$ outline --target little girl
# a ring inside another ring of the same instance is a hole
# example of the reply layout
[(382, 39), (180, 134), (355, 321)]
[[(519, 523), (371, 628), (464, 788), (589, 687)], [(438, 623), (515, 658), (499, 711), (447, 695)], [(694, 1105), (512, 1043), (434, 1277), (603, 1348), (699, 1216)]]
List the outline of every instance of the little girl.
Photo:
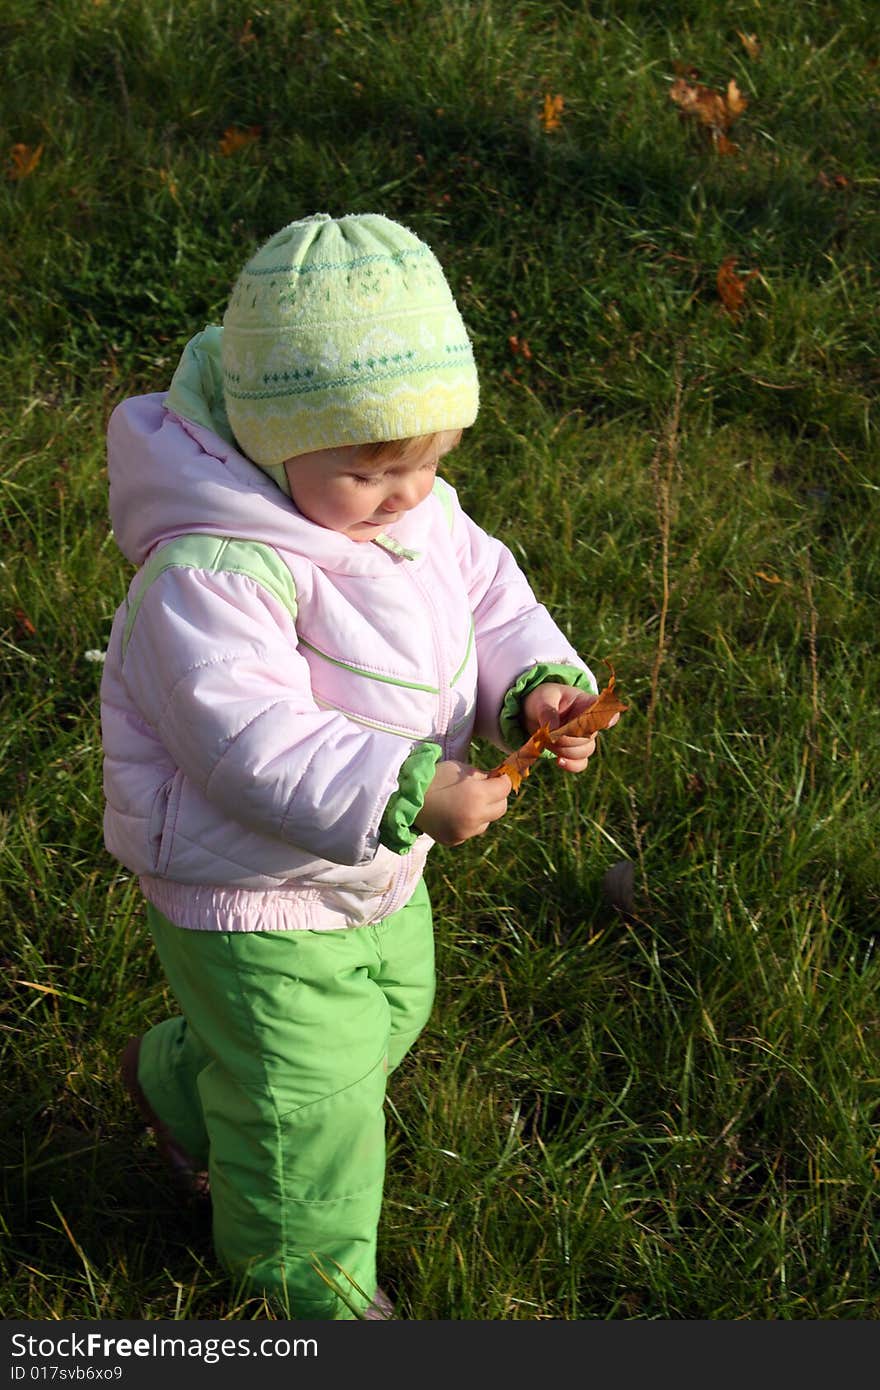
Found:
[[(466, 761), (474, 733), (513, 748), (545, 720), (555, 726), (593, 703), (594, 678), (533, 594), (508, 550), (472, 523), (436, 469), (477, 415), (478, 388), (470, 341), (439, 264), (430, 249), (407, 229), (380, 215), (316, 216), (289, 224), (252, 257), (237, 280), (224, 320), (189, 341), (168, 392), (131, 398), (114, 410), (108, 430), (111, 517), (117, 543), (138, 571), (114, 623), (102, 684), (107, 847), (140, 881), (156, 949), (182, 1015), (162, 1021), (126, 1048), (122, 1075), (166, 1158), (195, 1183), (207, 1168), (217, 1257), (247, 1291), (268, 1296), (288, 1318), (390, 1317), (391, 1304), (376, 1283), (375, 1252), (384, 1173), (385, 1082), (426, 1023), (435, 991), (431, 911), (421, 872), (433, 842), (452, 847), (486, 831), (506, 810), (510, 781), (489, 777)], [(581, 772), (594, 749), (593, 739), (559, 739), (557, 765)]]

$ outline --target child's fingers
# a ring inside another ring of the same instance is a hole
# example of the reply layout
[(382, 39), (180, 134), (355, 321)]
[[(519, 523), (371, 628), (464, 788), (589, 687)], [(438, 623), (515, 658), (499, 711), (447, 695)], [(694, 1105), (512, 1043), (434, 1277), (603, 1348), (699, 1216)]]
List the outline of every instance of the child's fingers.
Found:
[(498, 773), (492, 776), (482, 773), (480, 781), (484, 784), (481, 788), (483, 795), (490, 800), (506, 800), (512, 789), (512, 782), (506, 773)]
[(481, 823), (475, 832), (482, 835), (494, 823), (503, 817), (508, 807), (508, 798), (513, 786), (508, 776), (504, 774), (497, 777), (485, 779), (484, 797), (481, 803), (480, 812)]
[(488, 779), (491, 783), (498, 783), (502, 784), (499, 791), (493, 790), (484, 803), (486, 814), (493, 819), (500, 818), (506, 810), (508, 798), (512, 789), (512, 785), (509, 778), (505, 775), (496, 778)]
[(587, 738), (562, 738), (554, 742), (554, 751), (558, 757), (568, 760), (588, 759), (596, 750), (596, 734)]
[(559, 740), (554, 749), (556, 756), (557, 765), (561, 770), (569, 772), (580, 772), (585, 769), (596, 748), (596, 736), (594, 735), (588, 739), (565, 738)]
[[(587, 739), (578, 739), (567, 737), (562, 737), (555, 742), (554, 747), (557, 754), (557, 765), (564, 770), (578, 772), (585, 768), (589, 759), (595, 752), (597, 744), (598, 731)], [(619, 714), (615, 714), (606, 727), (611, 728), (619, 721)]]

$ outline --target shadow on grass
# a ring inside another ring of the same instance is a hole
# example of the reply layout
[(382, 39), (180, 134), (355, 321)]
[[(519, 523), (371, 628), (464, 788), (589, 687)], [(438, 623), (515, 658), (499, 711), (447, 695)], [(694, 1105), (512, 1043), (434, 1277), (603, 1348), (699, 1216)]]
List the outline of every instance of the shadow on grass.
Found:
[(51, 1115), (44, 1114), (28, 1125), (27, 1155), (3, 1165), (5, 1210), (12, 1215), (6, 1253), (18, 1263), (18, 1278), (6, 1296), (18, 1301), (4, 1311), (7, 1317), (42, 1319), (48, 1317), (126, 1318), (199, 1316), (194, 1310), (207, 1299), (214, 1308), (200, 1315), (217, 1317), (224, 1300), (217, 1290), (211, 1243), (210, 1203), (178, 1194), (143, 1129), (136, 1123), (91, 1127), (77, 1122), (62, 1099)]

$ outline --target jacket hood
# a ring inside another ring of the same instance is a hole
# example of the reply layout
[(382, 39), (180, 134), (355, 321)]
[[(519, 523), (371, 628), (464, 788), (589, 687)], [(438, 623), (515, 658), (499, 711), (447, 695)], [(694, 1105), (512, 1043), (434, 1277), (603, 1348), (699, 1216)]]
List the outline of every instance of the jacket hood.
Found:
[[(223, 328), (210, 324), (187, 343), (171, 382), (165, 406), (190, 422), (206, 427), (227, 443), (240, 448), (229, 421), (223, 385), (222, 358)], [(290, 491), (283, 464), (273, 465), (257, 464), (289, 497)]]
[[(107, 434), (110, 519), (117, 544), (130, 563), (140, 566), (158, 544), (194, 532), (254, 541), (309, 556), (331, 572), (356, 574), (387, 573), (388, 551), (418, 562), (430, 524), (430, 509), (440, 505), (432, 495), (373, 541), (358, 542), (307, 520), (273, 481), (208, 423), (198, 423), (170, 408), (172, 398), (167, 393), (153, 393), (124, 400), (111, 415)], [(207, 409), (202, 421), (212, 419)]]

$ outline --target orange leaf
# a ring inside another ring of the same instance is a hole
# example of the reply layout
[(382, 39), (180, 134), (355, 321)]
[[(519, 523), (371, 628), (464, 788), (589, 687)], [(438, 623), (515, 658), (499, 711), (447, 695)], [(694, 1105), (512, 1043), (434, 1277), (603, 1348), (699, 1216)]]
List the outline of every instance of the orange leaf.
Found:
[(545, 723), (532, 735), (528, 741), (487, 774), (490, 778), (505, 775), (510, 778), (513, 791), (518, 794), (522, 782), (529, 774), (533, 765), (546, 749), (551, 749), (557, 739), (564, 736), (585, 737), (607, 728), (615, 714), (625, 711), (628, 707), (621, 703), (614, 692), (615, 675), (612, 667), (609, 682), (588, 710), (553, 730)]
[(179, 203), (178, 186), (176, 181), (172, 174), (167, 169), (159, 169), (159, 178), (161, 182), (167, 189), (170, 195), (174, 201)]
[(561, 128), (561, 114), (564, 107), (564, 99), (560, 94), (553, 95), (546, 93), (544, 99), (540, 121), (545, 132), (552, 132)]
[(748, 100), (742, 95), (735, 80), (731, 79), (728, 83), (724, 101), (726, 110), (728, 127), (748, 108)]
[(836, 173), (830, 178), (824, 170), (820, 170), (816, 180), (823, 189), (828, 190), (833, 188), (844, 189), (850, 187), (850, 180), (844, 175), (840, 173)]
[[(726, 92), (722, 94), (696, 82), (690, 82), (680, 75), (671, 85), (668, 96), (680, 109), (683, 115), (695, 119), (708, 130), (715, 141), (726, 135), (732, 125), (748, 106), (748, 100), (743, 97), (734, 79), (728, 82)], [(731, 152), (727, 146), (723, 152)]]
[(749, 57), (756, 60), (760, 55), (761, 51), (761, 44), (757, 37), (754, 33), (750, 34), (737, 30), (737, 34)]
[(724, 109), (723, 98), (717, 93), (699, 83), (690, 83), (680, 76), (673, 83), (669, 92), (670, 99), (679, 107), (684, 115), (696, 117), (702, 124), (723, 127), (724, 119)]
[(524, 745), (510, 755), (500, 764), (489, 772), (488, 777), (495, 777), (507, 774), (510, 779), (513, 791), (518, 794), (522, 782), (529, 774), (534, 763), (550, 745), (550, 727), (545, 724), (540, 727)]
[(44, 149), (43, 142), (34, 149), (23, 143), (16, 143), (11, 148), (9, 154), (11, 165), (7, 170), (7, 178), (14, 180), (20, 180), (32, 174), (39, 163)]
[(748, 280), (759, 274), (756, 270), (749, 271), (745, 276), (739, 276), (735, 269), (738, 258), (734, 256), (727, 256), (718, 269), (716, 280), (717, 291), (726, 312), (733, 318), (738, 318), (742, 310)]
[(609, 681), (596, 700), (587, 710), (550, 733), (550, 746), (563, 736), (582, 737), (588, 736), (607, 728), (615, 714), (625, 711), (628, 707), (620, 701), (614, 691), (615, 679), (613, 672)]
[(259, 139), (262, 132), (260, 126), (252, 126), (246, 129), (242, 129), (234, 127), (228, 127), (219, 142), (219, 148), (222, 155), (228, 157), (244, 147), (253, 143)]
[(522, 355), (525, 360), (532, 360), (532, 353), (527, 340), (516, 335), (510, 335), (508, 339), (508, 344), (513, 355)]

